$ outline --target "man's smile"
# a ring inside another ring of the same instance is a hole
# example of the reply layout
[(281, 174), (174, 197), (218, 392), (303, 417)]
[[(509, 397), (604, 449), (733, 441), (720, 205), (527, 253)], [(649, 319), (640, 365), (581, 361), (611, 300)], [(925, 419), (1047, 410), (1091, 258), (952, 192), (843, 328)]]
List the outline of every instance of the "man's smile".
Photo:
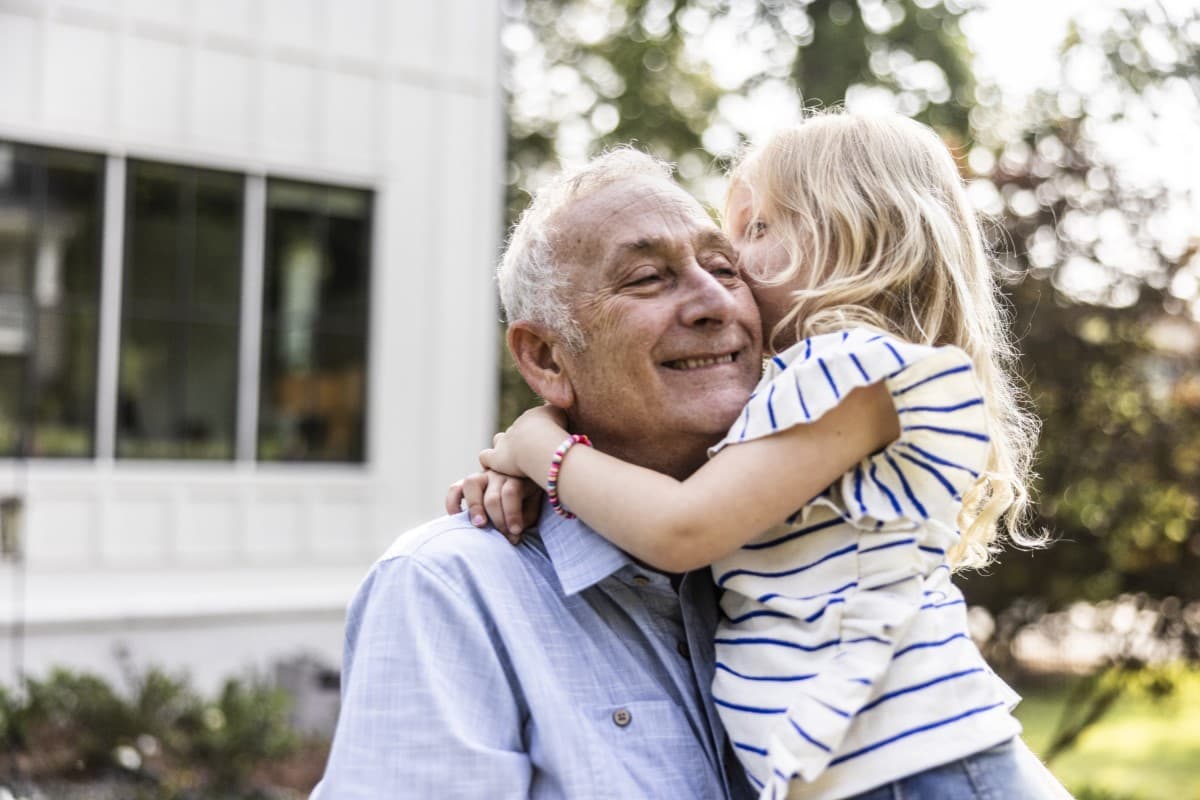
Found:
[(732, 363), (736, 361), (739, 352), (730, 352), (722, 354), (686, 357), (663, 362), (664, 366), (674, 370), (684, 371)]

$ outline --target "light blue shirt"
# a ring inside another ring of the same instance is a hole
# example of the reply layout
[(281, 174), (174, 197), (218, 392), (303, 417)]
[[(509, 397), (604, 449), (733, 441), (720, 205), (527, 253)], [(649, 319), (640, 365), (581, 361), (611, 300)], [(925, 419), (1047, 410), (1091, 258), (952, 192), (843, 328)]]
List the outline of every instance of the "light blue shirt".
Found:
[(537, 534), (527, 533), (516, 548), (494, 531), (474, 529), (463, 514), (436, 520), (401, 536), (369, 573), (348, 610), (342, 682), (342, 708), (324, 778), (313, 798), (340, 800), (408, 797), (503, 798), (737, 798), (754, 796), (732, 756), (710, 697), (717, 605), (707, 569), (683, 577), (677, 593), (668, 577), (640, 566), (579, 521), (562, 519), (546, 509)]

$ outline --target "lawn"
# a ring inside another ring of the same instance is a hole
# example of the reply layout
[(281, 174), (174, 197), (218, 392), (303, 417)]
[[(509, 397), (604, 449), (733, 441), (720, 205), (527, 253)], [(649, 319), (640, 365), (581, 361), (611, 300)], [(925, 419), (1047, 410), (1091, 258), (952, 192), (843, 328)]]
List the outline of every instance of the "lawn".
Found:
[[(1085, 733), (1075, 747), (1057, 758), (1050, 767), (1077, 797), (1102, 800), (1200, 800), (1200, 669), (1182, 672), (1176, 693), (1158, 702), (1140, 694), (1120, 699), (1098, 724)], [(1017, 713), (1025, 727), (1024, 739), (1037, 752), (1044, 750), (1057, 724), (1070, 684), (1025, 688)]]

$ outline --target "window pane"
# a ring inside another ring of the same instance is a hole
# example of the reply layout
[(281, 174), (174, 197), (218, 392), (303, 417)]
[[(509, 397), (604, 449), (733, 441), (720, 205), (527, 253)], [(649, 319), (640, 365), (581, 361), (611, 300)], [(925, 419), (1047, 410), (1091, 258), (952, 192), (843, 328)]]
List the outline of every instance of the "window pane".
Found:
[(34, 410), (34, 427), (30, 450), (31, 455), (85, 457), (91, 454), (93, 446), (97, 349), (97, 321), (95, 311), (89, 310), (65, 314), (43, 312), (39, 314), (36, 334), (35, 366), (31, 377), (35, 384), (36, 406)]
[(331, 216), (329, 221), (328, 238), (331, 263), (337, 266), (328, 272), (323, 288), (323, 309), (328, 322), (333, 322), (366, 332), (360, 325), (366, 321), (369, 259), (369, 237), (368, 220), (364, 217), (354, 218)]
[(259, 458), (263, 460), (361, 461), (363, 457), (365, 365), (370, 247), (371, 194), (363, 191), (274, 180), (268, 186), (267, 247), (264, 280), (264, 325), (261, 359)]
[(4, 387), (0, 392), (0, 456), (10, 457), (18, 454), (22, 412), (24, 381), (24, 358), (12, 356), (0, 351), (0, 387)]
[(241, 288), (241, 257), (242, 185), (240, 177), (218, 173), (201, 173), (196, 185), (196, 250), (192, 281), (192, 297), (197, 305), (214, 306), (227, 313), (237, 315)]
[(121, 457), (233, 458), (235, 433), (242, 236), (242, 177), (228, 173), (132, 161), (126, 262), (120, 371), (117, 452)]
[(178, 420), (177, 425), (183, 455), (188, 458), (232, 458), (234, 453), (236, 406), (236, 370), (230, 370), (228, 365), (237, 363), (238, 347), (238, 331), (237, 326), (192, 324), (187, 329), (183, 411)]
[(125, 299), (123, 311), (138, 313), (168, 313), (180, 299), (178, 277), (182, 266), (181, 257), (189, 227), (183, 206), (184, 192), (182, 169), (130, 161), (129, 200), (127, 207), (127, 243), (124, 275)]
[(103, 158), (95, 155), (43, 148), (0, 144), (0, 341), (0, 357), (6, 361), (5, 379), (0, 382), (0, 406), (6, 419), (0, 439), (27, 441), (26, 456), (85, 456), (92, 453), (96, 371), (97, 310), (100, 263)]
[(4, 224), (0, 226), (0, 294), (11, 293), (21, 295), (27, 294), (30, 256), (35, 247), (38, 207), (34, 193), (35, 154), (28, 148), (0, 143), (0, 207), (4, 215)]
[(59, 297), (79, 301), (92, 308), (99, 295), (101, 214), (103, 204), (101, 172), (102, 164), (100, 157), (62, 151), (47, 151), (47, 207), (44, 236), (55, 243), (56, 267), (48, 271), (43, 260), (39, 258), (36, 283), (40, 306), (59, 305)]
[(259, 459), (265, 460), (358, 461), (363, 459), (365, 376), (365, 338), (360, 336), (317, 332), (313, 337), (313, 362), (309, 365), (290, 363), (279, 357), (269, 358), (269, 352), (279, 355), (278, 343), (286, 338), (288, 330), (264, 331), (264, 353), (259, 445)]
[(177, 385), (173, 372), (174, 357), (180, 353), (177, 323), (132, 318), (125, 321), (122, 332), (118, 394), (117, 455), (124, 457), (173, 457), (178, 455), (175, 432), (177, 398), (173, 390)]

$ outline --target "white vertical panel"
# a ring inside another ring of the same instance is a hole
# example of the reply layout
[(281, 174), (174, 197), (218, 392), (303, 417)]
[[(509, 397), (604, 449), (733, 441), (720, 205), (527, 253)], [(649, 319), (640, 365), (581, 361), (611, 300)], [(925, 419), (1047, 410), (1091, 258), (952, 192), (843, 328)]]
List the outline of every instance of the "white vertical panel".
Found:
[(317, 18), (315, 0), (262, 0), (264, 13), (264, 26), (263, 31), (271, 44), (311, 51), (315, 49), (317, 38)]
[(106, 31), (52, 22), (49, 28), (49, 37), (46, 67), (46, 90), (45, 105), (47, 117), (54, 121), (77, 124), (94, 133), (102, 131), (109, 117), (108, 105), (112, 102), (109, 83), (111, 59), (114, 47), (112, 34)]
[(316, 116), (314, 112), (316, 71), (309, 67), (267, 60), (264, 65), (264, 77), (261, 113), (263, 129), (263, 144), (266, 151), (272, 158), (297, 160), (313, 156), (314, 124)]
[(217, 34), (239, 38), (248, 38), (252, 36), (255, 4), (246, 0), (196, 0), (193, 4), (196, 25), (202, 30)]
[[(435, 482), (429, 491), (437, 497), (449, 482), (475, 466), (477, 451), (490, 441), (497, 381), (495, 369), (495, 339), (498, 315), (494, 305), (493, 279), (499, 227), (483, 216), (489, 193), (500, 192), (497, 171), (491, 163), (493, 150), (480, 141), (480, 131), (488, 130), (483, 121), (492, 121), (477, 97), (448, 94), (442, 99), (443, 117), (439, 153), (441, 187), (436, 210), (441, 223), (436, 289), (437, 329), (432, 331), (434, 348), (440, 353), (436, 366), (436, 419), (438, 468), (430, 471)], [(460, 356), (470, 352), (470, 368), (464, 368)]]
[(377, 47), (378, 0), (326, 0), (328, 10), (327, 14), (328, 28), (327, 33), (330, 52), (336, 56), (370, 60), (374, 60), (378, 56)]
[(29, 498), (28, 513), (25, 529), (27, 546), (26, 555), (28, 564), (34, 567), (86, 566), (91, 560), (94, 545), (96, 513), (94, 501), (86, 496), (73, 496), (56, 490), (56, 492), (40, 492)]
[(108, 521), (101, 544), (101, 554), (104, 564), (112, 566), (161, 566), (166, 562), (170, 553), (171, 525), (172, 518), (170, 501), (166, 493), (156, 492), (131, 496), (119, 496), (111, 499), (108, 511), (111, 515)]
[(262, 328), (262, 302), (265, 238), (265, 177), (258, 175), (247, 176), (245, 183), (242, 264), (242, 300), (240, 324), (236, 451), (236, 460), (243, 462), (253, 462), (256, 454), (259, 396), (260, 351)]
[(180, 560), (190, 566), (230, 563), (238, 549), (238, 540), (241, 534), (238, 509), (235, 501), (231, 498), (216, 496), (200, 496), (192, 495), (185, 498), (185, 513), (181, 516), (175, 538), (174, 549)]
[(432, 2), (413, 2), (409, 3), (386, 3), (389, 16), (390, 43), (384, 55), (389, 62), (408, 69), (433, 70), (439, 68), (438, 59), (435, 55), (435, 19), (438, 3)]
[(120, 0), (59, 0), (60, 5), (67, 8), (76, 8), (91, 12), (98, 14), (107, 14), (112, 15), (119, 14), (120, 10)]
[(189, 133), (202, 144), (223, 146), (232, 150), (244, 152), (251, 137), (251, 96), (253, 61), (244, 55), (209, 49), (197, 52), (194, 81), (195, 91), (191, 98), (193, 122)]
[(441, 30), (443, 49), (438, 55), (439, 69), (457, 77), (477, 81), (483, 80), (494, 73), (498, 66), (492, 57), (492, 39), (498, 37), (494, 16), (498, 11), (499, 3), (491, 2), (480, 3), (476, 0), (445, 0), (429, 6), (437, 6), (440, 16), (437, 24)]
[(366, 498), (355, 497), (351, 498), (322, 500), (315, 504), (313, 511), (310, 550), (322, 563), (348, 562), (360, 555), (367, 525)]
[(124, 0), (124, 6), (126, 13), (132, 17), (167, 24), (174, 27), (183, 25), (187, 20), (183, 2), (179, 0)]
[(169, 139), (178, 138), (182, 129), (182, 88), (183, 48), (177, 44), (138, 37), (126, 38), (120, 74), (121, 124), (124, 129), (142, 136), (153, 135)]
[[(435, 136), (435, 92), (422, 88), (393, 84), (389, 88), (381, 133), (383, 158), (388, 162), (386, 183), (377, 197), (371, 301), (368, 443), (370, 463), (392, 498), (404, 507), (421, 509), (422, 516), (433, 509), (425, 464), (435, 448), (435, 434), (430, 423), (433, 403), (440, 401), (431, 372), (439, 356), (432, 324), (438, 312), (428, 300), (431, 285), (440, 278), (436, 260), (438, 163), (431, 155), (440, 147)], [(421, 391), (413, 391), (414, 381), (422, 383)]]
[(250, 509), (249, 521), (242, 546), (247, 562), (276, 564), (297, 562), (297, 551), (303, 548), (308, 537), (308, 522), (304, 506), (304, 497), (299, 491), (285, 496), (258, 496)]
[(321, 140), (327, 163), (351, 170), (366, 170), (374, 161), (372, 119), (373, 106), (372, 102), (373, 88), (371, 79), (352, 75), (327, 73), (325, 79), (324, 106), (320, 115), (320, 122), (323, 128)]
[(0, 14), (0, 99), (0, 119), (26, 125), (34, 118), (37, 108), (35, 91), (37, 87), (34, 78), (37, 74), (37, 63), (38, 22), (34, 19), (7, 14)]
[(119, 345), (122, 286), (125, 212), (126, 161), (118, 156), (109, 156), (106, 161), (103, 221), (101, 296), (99, 327), (97, 380), (96, 455), (100, 461), (111, 461), (114, 456), (119, 359)]

